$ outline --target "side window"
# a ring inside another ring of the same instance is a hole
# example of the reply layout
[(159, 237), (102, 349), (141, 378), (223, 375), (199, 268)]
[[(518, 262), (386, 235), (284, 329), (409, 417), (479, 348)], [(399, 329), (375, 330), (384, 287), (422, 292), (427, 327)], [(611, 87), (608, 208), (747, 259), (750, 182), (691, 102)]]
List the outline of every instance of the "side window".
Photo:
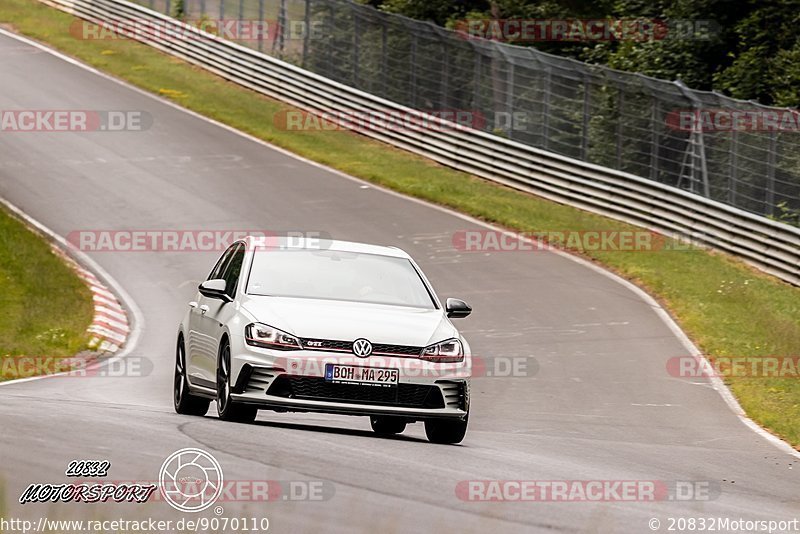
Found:
[(245, 247), (243, 244), (239, 243), (237, 247), (233, 252), (230, 260), (227, 264), (223, 277), (226, 281), (226, 293), (233, 298), (237, 287), (239, 277), (241, 272), (245, 254)]
[(207, 279), (208, 280), (223, 278), (223, 274), (228, 263), (229, 259), (237, 245), (238, 244), (234, 243), (221, 255), (217, 262), (215, 266), (212, 270)]

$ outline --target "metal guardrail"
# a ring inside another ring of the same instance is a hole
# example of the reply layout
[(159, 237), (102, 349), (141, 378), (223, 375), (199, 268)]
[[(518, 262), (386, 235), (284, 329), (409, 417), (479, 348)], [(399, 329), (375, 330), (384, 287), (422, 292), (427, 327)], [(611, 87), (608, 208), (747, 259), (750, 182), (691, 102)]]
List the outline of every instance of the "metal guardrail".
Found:
[(353, 88), (243, 46), (206, 34), (200, 39), (164, 38), (164, 31), (151, 31), (147, 28), (173, 28), (178, 34), (194, 30), (180, 22), (144, 7), (121, 0), (39, 0), (90, 21), (110, 23), (121, 26), (127, 23), (150, 21), (152, 25), (138, 25), (137, 40), (202, 67), (236, 83), (311, 112), (326, 113), (335, 110), (346, 113), (395, 111), (440, 126), (426, 129), (360, 129), (361, 133), (434, 160), (447, 166), (547, 198), (667, 234), (690, 237), (693, 241), (730, 253), (767, 272), (795, 285), (800, 285), (800, 228), (777, 222), (716, 201), (640, 177), (562, 156), (484, 132), (458, 126)]

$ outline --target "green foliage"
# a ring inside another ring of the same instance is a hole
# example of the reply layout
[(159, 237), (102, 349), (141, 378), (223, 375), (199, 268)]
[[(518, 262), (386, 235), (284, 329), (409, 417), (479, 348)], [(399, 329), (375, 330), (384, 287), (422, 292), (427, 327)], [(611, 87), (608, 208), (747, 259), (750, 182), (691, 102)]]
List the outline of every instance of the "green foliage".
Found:
[[(764, 3), (759, 0), (609, 0), (592, 1), (582, 0), (483, 0), (364, 0), (369, 4), (382, 10), (451, 27), (461, 20), (471, 18), (518, 19), (584, 19), (599, 18), (659, 20), (668, 26), (666, 38), (612, 41), (512, 43), (536, 47), (543, 51), (580, 60), (669, 80), (681, 80), (691, 88), (724, 92), (737, 98), (758, 100), (766, 104), (795, 107), (800, 105), (800, 34), (796, 31), (800, 18), (800, 0)], [(695, 21), (694, 29), (689, 29), (687, 21)]]

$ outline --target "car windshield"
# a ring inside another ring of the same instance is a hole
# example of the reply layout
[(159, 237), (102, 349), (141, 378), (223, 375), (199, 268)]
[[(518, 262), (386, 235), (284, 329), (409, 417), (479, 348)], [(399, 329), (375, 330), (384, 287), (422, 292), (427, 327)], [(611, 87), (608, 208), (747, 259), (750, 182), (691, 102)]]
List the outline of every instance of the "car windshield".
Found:
[(265, 249), (256, 251), (248, 280), (247, 293), (253, 295), (325, 299), (407, 306), (434, 309), (435, 305), (433, 299), (412, 263), (407, 259), (381, 255), (327, 250), (288, 250)]

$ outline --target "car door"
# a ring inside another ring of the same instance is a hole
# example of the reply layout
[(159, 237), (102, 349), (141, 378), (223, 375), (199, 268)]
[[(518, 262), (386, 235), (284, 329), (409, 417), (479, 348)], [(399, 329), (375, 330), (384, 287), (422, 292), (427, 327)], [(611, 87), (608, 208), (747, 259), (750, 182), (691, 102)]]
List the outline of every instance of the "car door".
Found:
[[(205, 320), (205, 316), (210, 308), (208, 301), (212, 300), (201, 295), (198, 290), (194, 301), (190, 304), (191, 308), (189, 315), (186, 354), (187, 376), (193, 384), (214, 388), (215, 382), (208, 379), (209, 353), (213, 353), (217, 349), (213, 338), (206, 331), (207, 326)], [(224, 273), (236, 248), (236, 244), (233, 244), (222, 254), (208, 276), (207, 280), (223, 278)]]
[[(222, 336), (225, 331), (225, 325), (235, 312), (236, 303), (201, 296), (201, 308), (205, 305), (206, 309), (201, 309), (200, 324), (200, 329), (207, 340), (203, 344), (202, 356), (198, 364), (198, 369), (204, 380), (216, 383), (216, 370), (219, 351), (219, 346)], [(240, 242), (233, 245), (231, 254), (225, 263), (217, 277), (226, 280), (226, 294), (234, 300), (245, 255), (245, 244)]]

